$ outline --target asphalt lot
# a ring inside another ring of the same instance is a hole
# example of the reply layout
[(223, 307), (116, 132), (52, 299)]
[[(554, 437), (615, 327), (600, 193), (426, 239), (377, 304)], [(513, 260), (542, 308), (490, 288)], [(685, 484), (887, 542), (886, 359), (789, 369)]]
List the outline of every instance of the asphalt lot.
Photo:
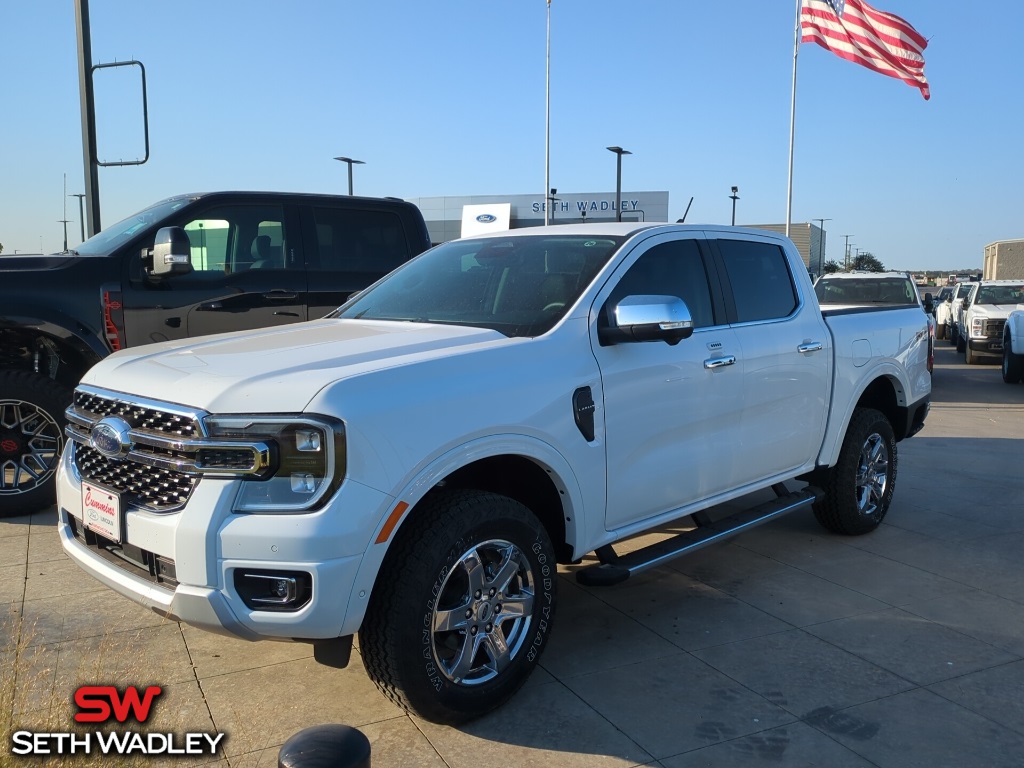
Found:
[[(0, 664), (19, 673), (13, 704), (16, 727), (57, 730), (75, 685), (94, 682), (160, 684), (165, 691), (150, 725), (175, 730), (227, 733), (225, 749), (211, 765), (275, 766), (280, 745), (302, 727), (331, 722), (356, 726), (371, 739), (374, 766), (696, 766), (803, 766), (909, 768), (1020, 767), (1024, 762), (1024, 542), (1024, 385), (1005, 386), (996, 365), (969, 366), (943, 340), (937, 343), (933, 409), (923, 432), (901, 445), (895, 499), (884, 525), (867, 537), (847, 538), (826, 533), (809, 514), (798, 513), (611, 588), (582, 588), (564, 567), (554, 636), (538, 671), (508, 706), (464, 728), (441, 727), (407, 716), (376, 692), (355, 653), (349, 669), (336, 671), (314, 665), (308, 645), (232, 641), (163, 620), (91, 581), (61, 553), (54, 527), (54, 510), (0, 521)], [(0, 746), (0, 764), (17, 764), (6, 736)]]

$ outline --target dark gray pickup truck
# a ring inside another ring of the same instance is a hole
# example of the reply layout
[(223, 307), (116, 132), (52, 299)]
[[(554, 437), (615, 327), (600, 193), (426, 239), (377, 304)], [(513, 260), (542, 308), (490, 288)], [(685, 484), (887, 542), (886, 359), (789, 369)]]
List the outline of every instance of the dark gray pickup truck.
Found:
[[(400, 199), (261, 192), (215, 192), (176, 196), (157, 203), (99, 233), (71, 251), (50, 256), (0, 256), (0, 516), (26, 513), (53, 503), (55, 496), (53, 477), (64, 442), (64, 410), (71, 402), (71, 390), (90, 367), (113, 351), (148, 343), (298, 322), (322, 317), (359, 291), (431, 245), (420, 209)], [(154, 264), (154, 250), (184, 239), (191, 261)]]

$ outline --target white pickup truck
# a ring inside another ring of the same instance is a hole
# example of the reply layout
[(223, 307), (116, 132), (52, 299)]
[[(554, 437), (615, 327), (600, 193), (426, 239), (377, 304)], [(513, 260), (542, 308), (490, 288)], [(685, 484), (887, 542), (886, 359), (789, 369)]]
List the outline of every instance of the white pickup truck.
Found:
[[(318, 661), (344, 667), (356, 632), (366, 669), (384, 695), (427, 720), (452, 723), (478, 716), (510, 698), (537, 664), (555, 621), (559, 564), (577, 564), (576, 577), (585, 584), (609, 584), (788, 512), (810, 508), (827, 530), (858, 535), (877, 528), (894, 498), (898, 442), (922, 429), (930, 404), (927, 319), (919, 306), (820, 311), (804, 264), (789, 239), (763, 231), (711, 226), (625, 223), (522, 229), (439, 245), (390, 274), (324, 319), (279, 328), (152, 345), (116, 353), (92, 368), (75, 392), (58, 480), (59, 532), (65, 550), (84, 570), (120, 593), (175, 619), (240, 638), (312, 641)], [(679, 535), (622, 555), (613, 545), (670, 523)], [(714, 506), (768, 489), (777, 497), (724, 519)]]
[(986, 355), (1003, 355), (1004, 326), (1009, 315), (1024, 298), (1024, 281), (1010, 280), (983, 280), (972, 284), (971, 290), (963, 300), (960, 315), (958, 351), (964, 352), (966, 364), (980, 363), (980, 357)]

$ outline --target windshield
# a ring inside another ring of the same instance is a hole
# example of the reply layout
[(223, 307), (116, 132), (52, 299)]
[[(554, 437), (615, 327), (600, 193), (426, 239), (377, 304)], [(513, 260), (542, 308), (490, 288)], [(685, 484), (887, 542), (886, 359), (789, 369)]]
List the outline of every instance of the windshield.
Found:
[(579, 297), (624, 240), (620, 237), (567, 235), (522, 235), (447, 242), (420, 255), (332, 313), (330, 317), (467, 325), (492, 329), (510, 337), (541, 335), (551, 329)]
[(815, 292), (820, 304), (891, 304), (904, 305), (917, 304), (918, 300), (916, 288), (908, 279), (899, 277), (887, 278), (866, 278), (821, 279), (815, 286)]
[(999, 286), (983, 286), (979, 288), (976, 304), (1015, 304), (1024, 302), (1024, 285), (1001, 285)]
[(141, 231), (165, 219), (192, 201), (192, 197), (177, 197), (159, 202), (111, 226), (107, 227), (75, 248), (75, 253), (84, 256), (94, 256), (107, 255), (116, 247), (129, 240)]

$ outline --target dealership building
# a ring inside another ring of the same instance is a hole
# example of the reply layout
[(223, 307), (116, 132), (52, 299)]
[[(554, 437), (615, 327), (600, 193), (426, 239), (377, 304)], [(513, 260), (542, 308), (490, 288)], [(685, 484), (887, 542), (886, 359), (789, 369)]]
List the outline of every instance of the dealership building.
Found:
[[(543, 195), (484, 195), (407, 198), (421, 210), (426, 221), (431, 241), (435, 244), (488, 231), (544, 226), (545, 210), (549, 207), (549, 223), (555, 225), (567, 223), (612, 222), (618, 220), (618, 207), (616, 193), (555, 193), (546, 199)], [(682, 208), (670, 214), (668, 191), (631, 192), (623, 191), (621, 197), (621, 221), (654, 222), (676, 221), (684, 215)], [(825, 255), (824, 231), (813, 223), (791, 223), (790, 236), (811, 274), (821, 274)], [(784, 234), (785, 224), (745, 225)]]

